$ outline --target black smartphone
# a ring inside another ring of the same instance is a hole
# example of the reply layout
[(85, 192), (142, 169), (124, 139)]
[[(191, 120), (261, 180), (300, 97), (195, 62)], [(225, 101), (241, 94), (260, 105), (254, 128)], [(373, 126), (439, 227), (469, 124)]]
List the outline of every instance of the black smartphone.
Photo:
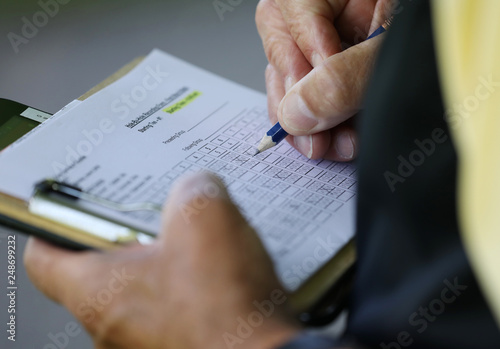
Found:
[(32, 107), (30, 107), (24, 104), (9, 100), (0, 98), (0, 151), (1, 151), (25, 135), (30, 131), (52, 116), (51, 114)]

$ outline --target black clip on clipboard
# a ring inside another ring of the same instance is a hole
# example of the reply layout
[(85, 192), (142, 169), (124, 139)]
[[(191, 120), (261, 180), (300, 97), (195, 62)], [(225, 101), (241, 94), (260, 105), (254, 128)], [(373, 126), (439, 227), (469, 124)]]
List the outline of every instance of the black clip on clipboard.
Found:
[(148, 211), (161, 212), (162, 206), (151, 203), (137, 203), (123, 204), (101, 198), (92, 194), (83, 191), (77, 187), (51, 179), (46, 179), (36, 184), (28, 206), (30, 213), (78, 230), (113, 243), (120, 244), (137, 241), (142, 244), (147, 244), (153, 241), (156, 235), (128, 222), (111, 217), (110, 212), (115, 211), (121, 212)]

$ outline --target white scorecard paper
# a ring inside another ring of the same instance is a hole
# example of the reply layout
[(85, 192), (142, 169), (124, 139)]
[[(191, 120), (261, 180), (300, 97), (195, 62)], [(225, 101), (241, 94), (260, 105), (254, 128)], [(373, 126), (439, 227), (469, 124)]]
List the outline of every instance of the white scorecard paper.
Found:
[[(173, 183), (184, 174), (204, 170), (215, 172), (224, 180), (233, 198), (245, 216), (258, 232), (273, 260), (278, 275), (289, 290), (295, 290), (353, 237), (356, 189), (355, 166), (351, 164), (309, 159), (301, 155), (285, 142), (272, 149), (253, 157), (255, 147), (270, 126), (267, 116), (265, 95), (216, 76), (155, 49), (140, 65), (124, 77), (58, 117), (46, 121), (42, 130), (34, 133), (15, 148), (0, 155), (0, 191), (25, 200), (30, 199), (34, 183), (46, 178), (53, 178), (70, 183), (101, 197), (120, 202), (164, 202)], [(148, 231), (159, 232), (160, 215), (144, 211), (126, 214), (116, 213), (119, 219), (132, 222)]]

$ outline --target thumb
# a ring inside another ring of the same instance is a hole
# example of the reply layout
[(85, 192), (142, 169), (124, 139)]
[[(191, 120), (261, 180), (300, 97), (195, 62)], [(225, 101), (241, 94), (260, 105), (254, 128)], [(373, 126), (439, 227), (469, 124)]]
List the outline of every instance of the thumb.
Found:
[(228, 192), (223, 182), (216, 175), (206, 172), (199, 172), (182, 178), (174, 185), (164, 209), (163, 214), (163, 225), (174, 220), (180, 220), (182, 225), (190, 225), (208, 209), (212, 202), (220, 200), (227, 204), (231, 204)]
[[(231, 199), (222, 181), (216, 175), (202, 172), (182, 178), (174, 187), (165, 208), (163, 216), (163, 228), (159, 240), (174, 253), (187, 254), (186, 258), (192, 259), (192, 263), (202, 263), (196, 267), (203, 271), (209, 270), (212, 274), (216, 269), (219, 276), (223, 274), (229, 278), (233, 277), (237, 279), (245, 272), (249, 279), (257, 280), (256, 284), (279, 284), (273, 271), (273, 264), (257, 234), (247, 222)], [(221, 261), (229, 261), (225, 263), (221, 267)]]
[(255, 233), (247, 234), (251, 229), (237, 207), (232, 201), (224, 184), (216, 175), (206, 172), (201, 172), (181, 178), (174, 186), (164, 209), (162, 217), (162, 231), (158, 239), (169, 245), (185, 246), (186, 242), (191, 248), (202, 247), (205, 243), (212, 244), (215, 240), (220, 242), (216, 249), (240, 244), (243, 235), (247, 239)]
[(342, 52), (329, 57), (316, 67), (289, 90), (278, 107), (278, 121), (289, 134), (296, 136), (310, 135), (333, 128), (354, 115), (360, 108), (363, 95), (374, 64), (377, 49), (383, 38), (377, 37), (354, 46)]

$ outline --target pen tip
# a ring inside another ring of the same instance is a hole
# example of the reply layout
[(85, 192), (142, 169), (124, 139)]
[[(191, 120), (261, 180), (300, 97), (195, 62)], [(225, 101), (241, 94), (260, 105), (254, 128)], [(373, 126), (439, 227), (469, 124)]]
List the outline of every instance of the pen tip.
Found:
[(259, 149), (256, 149), (255, 153), (252, 155), (255, 156), (260, 153)]

